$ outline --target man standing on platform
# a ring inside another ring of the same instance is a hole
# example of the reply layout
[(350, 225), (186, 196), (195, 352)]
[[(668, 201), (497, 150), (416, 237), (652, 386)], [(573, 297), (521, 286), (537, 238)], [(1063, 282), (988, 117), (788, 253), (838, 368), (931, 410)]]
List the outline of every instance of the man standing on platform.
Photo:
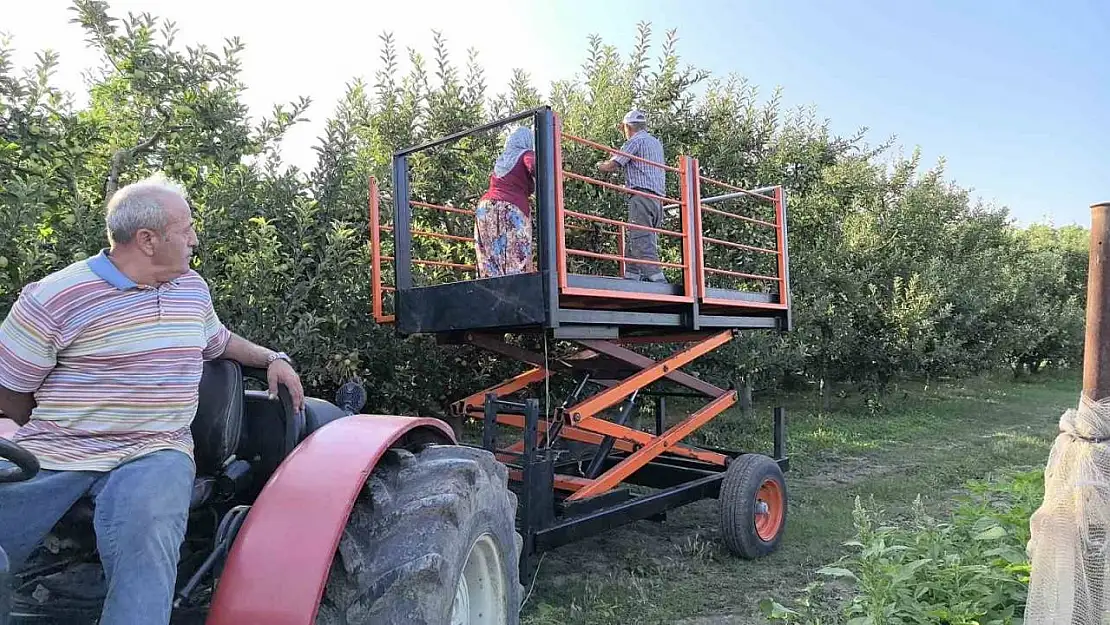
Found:
[[(632, 110), (625, 115), (620, 126), (627, 140), (619, 150), (625, 154), (618, 154), (597, 164), (601, 172), (611, 173), (623, 168), (625, 173), (627, 187), (640, 193), (630, 195), (628, 221), (633, 224), (661, 229), (664, 213), (661, 199), (665, 194), (665, 169), (647, 163), (665, 163), (664, 149), (660, 141), (647, 132), (647, 118), (641, 110)], [(625, 257), (659, 262), (658, 236), (656, 232), (629, 227), (626, 238), (627, 244)], [(666, 279), (659, 265), (628, 262), (624, 278), (628, 279), (664, 283)]]

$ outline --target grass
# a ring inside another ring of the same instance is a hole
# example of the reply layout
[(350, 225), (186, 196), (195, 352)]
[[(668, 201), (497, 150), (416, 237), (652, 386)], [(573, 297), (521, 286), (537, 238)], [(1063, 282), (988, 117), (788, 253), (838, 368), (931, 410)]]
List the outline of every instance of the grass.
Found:
[(817, 414), (815, 398), (787, 397), (757, 403), (754, 418), (733, 411), (722, 415), (697, 435), (707, 444), (769, 452), (771, 407), (777, 403), (787, 406), (791, 471), (787, 474), (791, 505), (788, 529), (780, 551), (755, 563), (729, 556), (718, 539), (716, 502), (705, 501), (671, 512), (665, 523), (640, 522), (545, 553), (524, 610), (525, 625), (643, 623), (709, 625), (765, 623), (757, 607), (764, 598), (790, 599), (816, 578), (814, 571), (843, 555), (842, 543), (851, 538), (854, 500), (859, 495), (890, 511), (909, 507), (920, 494), (935, 517), (950, 506), (952, 497), (967, 480), (986, 479), (1005, 471), (1042, 468), (1061, 413), (1077, 401), (1079, 385), (1077, 374), (1044, 374), (1030, 381), (980, 379), (901, 387), (884, 399), (885, 409), (873, 414), (862, 401), (844, 400), (828, 414)]

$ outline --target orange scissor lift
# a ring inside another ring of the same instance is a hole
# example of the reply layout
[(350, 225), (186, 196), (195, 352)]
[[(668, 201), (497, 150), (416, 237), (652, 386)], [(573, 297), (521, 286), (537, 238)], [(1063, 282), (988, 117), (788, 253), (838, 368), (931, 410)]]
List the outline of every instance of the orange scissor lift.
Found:
[[(371, 179), (369, 199), (374, 318), (380, 323), (393, 323), (401, 335), (432, 334), (442, 343), (470, 344), (527, 366), (519, 375), (453, 403), (454, 414), (483, 423), (482, 444), (507, 465), (520, 499), (520, 528), (525, 541), (522, 558), (637, 519), (663, 519), (667, 510), (706, 498), (719, 498), (722, 537), (732, 553), (755, 558), (776, 549), (784, 531), (787, 509), (784, 411), (774, 409), (772, 450), (769, 456), (684, 443), (700, 428), (737, 402), (737, 389), (717, 386), (681, 369), (746, 330), (788, 331), (791, 326), (785, 196), (781, 186), (750, 190), (706, 177), (696, 158), (680, 155), (675, 165), (663, 165), (674, 197), (661, 197), (667, 217), (658, 229), (600, 215), (588, 205), (567, 206), (568, 185), (622, 195), (643, 193), (564, 168), (564, 150), (619, 154), (618, 150), (562, 132), (560, 119), (546, 106), (394, 153), (391, 210), (381, 204), (377, 182)], [(413, 197), (412, 188), (437, 189), (426, 181), (413, 185), (411, 161), (515, 122), (532, 124), (536, 139), (535, 272), (477, 280), (473, 257), (473, 210), (467, 206)], [(672, 278), (667, 284), (622, 279), (627, 262), (623, 243), (633, 229), (657, 233), (662, 254), (658, 265)], [(569, 376), (568, 394), (553, 405), (548, 391), (555, 376)], [(640, 404), (645, 397), (654, 397), (654, 424), (637, 427)], [(686, 414), (673, 419), (667, 414), (666, 398), (678, 396)], [(523, 431), (512, 445), (502, 446), (497, 440), (506, 427)], [(518, 337), (529, 337), (544, 349), (526, 348)], [(723, 189), (719, 195), (703, 197), (703, 186)], [(393, 284), (387, 284), (383, 267), (392, 267)], [(552, 356), (548, 348), (556, 343), (567, 348)], [(731, 207), (753, 205), (746, 213)]]

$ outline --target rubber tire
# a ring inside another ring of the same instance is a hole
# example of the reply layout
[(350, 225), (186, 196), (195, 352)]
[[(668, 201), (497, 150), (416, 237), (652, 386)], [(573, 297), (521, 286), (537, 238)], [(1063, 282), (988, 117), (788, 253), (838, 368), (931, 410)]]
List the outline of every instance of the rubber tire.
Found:
[[(745, 454), (734, 459), (729, 465), (723, 480), (719, 497), (720, 525), (725, 544), (731, 553), (746, 559), (756, 559), (768, 555), (777, 549), (785, 532), (788, 517), (789, 499), (785, 479), (777, 462), (767, 456), (756, 454)], [(783, 495), (783, 516), (779, 530), (772, 541), (764, 541), (756, 532), (756, 511), (757, 495), (763, 483), (769, 479), (777, 481)]]
[(508, 625), (518, 625), (523, 591), (519, 578), (520, 538), (515, 529), (516, 496), (507, 488), (508, 470), (485, 450), (462, 446), (432, 445), (415, 454), (401, 449), (390, 450), (382, 457), (356, 502), (333, 561), (316, 621), (317, 625), (442, 625), (449, 623), (459, 575), (472, 545), (480, 535), (489, 533), (502, 556)]

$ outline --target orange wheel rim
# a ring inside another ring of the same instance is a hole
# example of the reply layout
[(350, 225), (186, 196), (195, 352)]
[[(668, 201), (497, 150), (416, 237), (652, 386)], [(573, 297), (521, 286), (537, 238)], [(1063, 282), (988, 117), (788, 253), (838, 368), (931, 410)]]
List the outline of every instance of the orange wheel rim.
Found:
[(776, 480), (768, 479), (763, 482), (756, 496), (756, 504), (755, 527), (758, 537), (765, 542), (773, 541), (780, 532), (784, 522), (784, 495), (782, 487)]

